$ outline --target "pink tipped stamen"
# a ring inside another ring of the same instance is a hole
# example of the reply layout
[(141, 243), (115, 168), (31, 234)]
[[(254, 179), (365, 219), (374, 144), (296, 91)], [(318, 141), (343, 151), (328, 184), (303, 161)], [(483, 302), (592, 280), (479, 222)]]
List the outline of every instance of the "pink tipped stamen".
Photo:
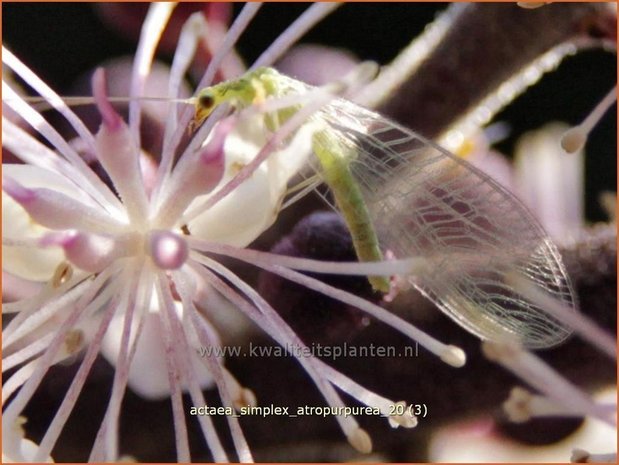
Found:
[(117, 247), (117, 241), (111, 237), (72, 230), (58, 233), (52, 233), (44, 236), (41, 240), (41, 245), (54, 245), (62, 247), (64, 249), (67, 260), (80, 269), (93, 273), (97, 273), (101, 271), (122, 255), (122, 248)]
[(103, 68), (97, 68), (92, 78), (92, 86), (94, 99), (103, 121), (109, 131), (118, 131), (122, 123), (122, 119), (118, 113), (114, 109), (108, 98), (106, 87), (106, 83), (105, 72)]
[(130, 220), (140, 225), (144, 225), (148, 212), (148, 203), (139, 160), (140, 154), (139, 145), (122, 119), (115, 111), (108, 99), (105, 87), (104, 73), (100, 68), (93, 76), (92, 85), (96, 103), (102, 117), (103, 122), (96, 136), (96, 149), (97, 157), (101, 164), (109, 175), (128, 213)]
[(28, 104), (12, 89), (3, 80), (2, 85), (3, 103), (7, 105), (51, 144), (58, 152), (50, 154), (52, 159), (60, 155), (69, 163), (76, 176), (72, 177), (82, 183), (86, 183), (90, 186), (84, 189), (111, 214), (117, 214), (120, 210), (120, 203), (109, 188), (87, 164), (71, 145), (59, 134), (43, 116)]
[(195, 155), (180, 163), (174, 173), (166, 190), (166, 196), (158, 210), (154, 223), (159, 227), (172, 227), (178, 222), (182, 214), (195, 198), (210, 192), (220, 183), (225, 171), (225, 159), (224, 146), (227, 137), (234, 127), (237, 118), (231, 117), (222, 121), (215, 127), (213, 136), (210, 142)]
[(3, 176), (2, 181), (2, 187), (5, 192), (14, 200), (25, 208), (27, 204), (28, 205), (36, 201), (37, 196), (34, 190), (25, 187), (20, 184), (16, 181), (11, 178)]
[[(3, 117), (2, 121), (3, 141), (2, 139), (3, 146), (27, 164), (40, 167), (62, 175), (89, 196), (96, 202), (111, 212), (116, 210), (109, 210), (105, 199), (93, 184), (86, 181), (78, 169), (52, 150), (37, 140), (17, 125)], [(108, 188), (108, 192), (120, 207), (120, 202), (112, 195)]]
[[(207, 167), (212, 167), (215, 163), (219, 169), (223, 169), (224, 159), (224, 144), (227, 137), (234, 128), (237, 118), (233, 117), (229, 117), (219, 123), (216, 128), (212, 139), (206, 147), (200, 152), (199, 159), (201, 163)], [(217, 176), (220, 178), (221, 174)]]
[(149, 234), (148, 241), (149, 254), (154, 262), (160, 269), (167, 270), (173, 270), (182, 267), (188, 258), (189, 251), (187, 243), (184, 238), (174, 233), (167, 231), (154, 231)]
[(26, 210), (33, 220), (45, 227), (58, 230), (77, 229), (88, 231), (114, 233), (122, 229), (124, 225), (109, 216), (109, 215), (57, 191), (45, 188), (26, 188), (12, 178), (5, 176), (3, 180), (3, 190)]

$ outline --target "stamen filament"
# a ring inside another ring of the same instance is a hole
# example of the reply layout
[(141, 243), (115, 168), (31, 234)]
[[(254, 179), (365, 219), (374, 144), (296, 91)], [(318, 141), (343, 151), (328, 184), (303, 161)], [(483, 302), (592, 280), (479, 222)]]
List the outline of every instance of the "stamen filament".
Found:
[(98, 289), (92, 284), (80, 298), (72, 310), (62, 324), (58, 326), (53, 339), (44, 354), (35, 361), (36, 367), (17, 395), (8, 406), (4, 413), (4, 420), (10, 423), (14, 422), (26, 406), (48, 370), (53, 363), (61, 346), (70, 332), (82, 315), (92, 308), (92, 300)]
[[(118, 301), (119, 314), (123, 314), (123, 328), (121, 337), (120, 350), (116, 365), (110, 398), (105, 415), (98, 432), (88, 461), (115, 461), (118, 456), (118, 423), (120, 408), (128, 380), (129, 369), (139, 338), (138, 331), (142, 329), (143, 314), (147, 311), (145, 306), (141, 310), (138, 327), (133, 341), (130, 345), (131, 328), (134, 322), (133, 314), (136, 307), (136, 291), (142, 263), (132, 260), (117, 279), (121, 284), (115, 297)], [(144, 270), (145, 275), (148, 270)]]
[[(246, 313), (254, 322), (266, 329), (271, 336), (284, 347), (295, 346), (302, 348), (306, 346), (270, 305), (250, 286), (224, 267), (215, 262), (203, 257), (196, 256), (197, 261), (204, 259), (202, 264), (214, 270), (219, 274), (229, 280), (244, 294), (252, 301), (256, 308), (250, 304), (221, 280), (204, 268), (196, 266), (192, 267), (197, 272), (227, 298)], [(299, 362), (311, 377), (316, 386), (330, 406), (343, 407), (344, 405), (338, 394), (322, 375), (314, 357), (296, 357)], [(354, 447), (361, 451), (366, 451), (368, 446), (371, 450), (371, 440), (352, 417), (335, 416), (342, 430)], [(270, 332), (268, 326), (272, 326)]]
[(41, 95), (43, 100), (47, 102), (60, 113), (62, 114), (75, 130), (81, 139), (86, 143), (90, 150), (94, 151), (94, 138), (92, 134), (81, 119), (67, 106), (65, 99), (55, 92), (31, 70), (23, 63), (11, 52), (3, 46), (2, 51), (2, 58), (3, 62), (25, 81), (37, 92)]
[[(422, 346), (448, 364), (455, 367), (460, 367), (465, 364), (466, 356), (460, 348), (452, 345), (447, 345), (435, 339), (404, 320), (380, 307), (352, 294), (328, 285), (318, 280), (278, 265), (272, 266), (250, 259), (240, 254), (230, 254), (230, 256), (254, 265), (290, 280), (291, 281), (358, 308), (386, 324), (394, 328), (411, 339), (416, 341)], [(205, 257), (194, 255), (195, 260), (208, 266), (215, 266)]]
[(228, 135), (234, 128), (236, 118), (230, 118), (221, 122), (216, 127), (212, 138), (208, 144), (199, 151), (197, 155), (189, 161), (178, 166), (169, 180), (165, 194), (160, 205), (157, 210), (153, 223), (161, 227), (172, 227), (178, 220), (182, 213), (196, 197), (209, 193), (217, 186), (224, 174), (225, 166), (224, 144)]
[(90, 184), (99, 194), (97, 198), (102, 206), (112, 215), (116, 216), (120, 215), (123, 210), (121, 203), (112, 192), (76, 152), (52, 126), (37, 112), (20, 98), (18, 94), (2, 81), (2, 92), (3, 96), (8, 96), (7, 101), (3, 100), (6, 104), (22, 117), (27, 123), (47, 140), (58, 152), (58, 153), (67, 160), (76, 171), (78, 179)]
[[(225, 58), (262, 5), (260, 2), (244, 4), (245, 5), (227, 32), (221, 45), (210, 61), (206, 71), (196, 89), (201, 89), (211, 84), (216, 73)], [(162, 150), (162, 160), (158, 168), (155, 187), (152, 198), (158, 202), (160, 192), (164, 191), (172, 168), (174, 153), (194, 115), (193, 109), (188, 108), (183, 113), (173, 135), (165, 140)], [(217, 121), (223, 114), (223, 110), (212, 115), (207, 122), (194, 137), (201, 144), (210, 130)], [(198, 145), (190, 143), (188, 148), (180, 159), (193, 152)]]
[(349, 262), (327, 261), (287, 256), (243, 248), (239, 248), (223, 244), (206, 242), (190, 236), (188, 242), (193, 250), (218, 254), (237, 258), (244, 261), (249, 261), (254, 264), (259, 263), (266, 265), (278, 265), (296, 270), (338, 275), (365, 276), (371, 275), (380, 276), (390, 276), (397, 275), (410, 276), (424, 271), (427, 266), (426, 261), (422, 258), (397, 259), (374, 262)]
[(252, 70), (262, 66), (270, 66), (278, 59), (297, 41), (309, 30), (315, 25), (341, 5), (338, 1), (331, 3), (316, 3), (307, 8), (294, 22), (290, 24), (284, 32), (263, 52), (250, 68)]
[(375, 393), (360, 385), (354, 381), (318, 359), (318, 363), (325, 372), (329, 380), (340, 389), (352, 396), (367, 406), (377, 406), (380, 410), (382, 415), (388, 418), (392, 427), (402, 426), (406, 428), (411, 428), (417, 425), (417, 418), (406, 409), (404, 415), (394, 415), (391, 413), (394, 402)]
[[(208, 26), (205, 18), (202, 12), (196, 12), (189, 17), (182, 27), (176, 47), (170, 71), (167, 95), (171, 98), (179, 98), (182, 85), (183, 79), (193, 60), (199, 43), (207, 39)], [(179, 118), (178, 109), (175, 105), (167, 115), (163, 141), (167, 141), (176, 129), (176, 125)], [(166, 173), (170, 167), (166, 165), (165, 169)], [(169, 165), (170, 161), (169, 158), (165, 163)]]
[(81, 275), (70, 279), (63, 282), (57, 287), (48, 282), (40, 286), (38, 292), (32, 295), (13, 302), (2, 303), (2, 314), (18, 313), (7, 325), (3, 330), (3, 351), (6, 343), (5, 339), (9, 333), (22, 324), (23, 320), (32, 315), (32, 313), (42, 311), (44, 306), (57, 298), (59, 299), (76, 286), (89, 277), (88, 275)]
[(527, 279), (512, 273), (507, 276), (506, 281), (512, 286), (525, 296), (539, 308), (578, 333), (582, 338), (590, 343), (612, 359), (617, 361), (617, 340), (586, 316), (568, 307), (545, 293)]
[(482, 350), (487, 359), (500, 364), (543, 393), (550, 399), (562, 405), (587, 413), (615, 427), (617, 419), (604, 408), (595, 403), (592, 399), (533, 354), (521, 348), (518, 344), (510, 343), (503, 343), (483, 342)]
[(166, 362), (172, 407), (177, 459), (179, 463), (191, 462), (187, 429), (183, 405), (181, 387), (187, 382), (186, 367), (178, 352), (179, 338), (175, 337), (179, 333), (174, 328), (173, 320), (175, 312), (168, 285), (168, 277), (163, 273), (158, 271), (156, 287), (159, 306), (163, 311), (158, 312), (166, 355)]
[(617, 89), (615, 85), (611, 90), (596, 106), (586, 118), (578, 125), (566, 131), (561, 140), (561, 145), (564, 150), (569, 153), (573, 153), (583, 148), (592, 129), (596, 126), (607, 111), (617, 100)]
[(130, 92), (131, 101), (129, 107), (129, 126), (136, 147), (141, 147), (140, 123), (141, 115), (141, 102), (134, 98), (143, 94), (146, 79), (149, 74), (155, 53), (156, 47), (176, 5), (176, 3), (169, 2), (153, 3), (149, 9), (141, 29), (138, 47), (133, 63), (133, 67), (131, 75)]
[[(183, 318), (187, 329), (192, 328), (201, 344), (206, 347), (213, 346), (216, 339), (213, 329), (203, 319), (193, 303), (188, 289), (184, 279), (175, 272), (173, 278), (178, 290), (185, 309), (189, 314), (188, 319)], [(230, 391), (222, 362), (217, 356), (209, 355), (205, 358), (205, 362), (217, 386), (222, 402), (224, 406), (233, 407), (234, 403)], [(227, 416), (228, 422), (237, 454), (241, 462), (251, 462), (253, 459), (248, 445), (237, 418), (233, 416)], [(189, 320), (193, 324), (189, 327)]]
[[(101, 290), (110, 276), (112, 270), (118, 271), (116, 267), (109, 267), (111, 268), (102, 273), (92, 282), (83, 282), (66, 292), (61, 294), (56, 299), (52, 299), (44, 306), (40, 310), (34, 307), (21, 318), (22, 314), (17, 315), (3, 331), (2, 349), (4, 350), (8, 347), (28, 334), (34, 331), (51, 318), (59, 311), (63, 309), (68, 305), (75, 301), (79, 302), (90, 298), (87, 296), (93, 296)], [(110, 288), (108, 285), (92, 303), (98, 303), (102, 302), (104, 297), (109, 297)]]
[(83, 360), (52, 421), (48, 427), (38, 449), (33, 461), (38, 462), (49, 456), (71, 413), (76, 403), (100, 349), (102, 340), (116, 311), (116, 305), (111, 301), (105, 312), (94, 337), (90, 343)]
[[(195, 371), (191, 362), (191, 354), (185, 334), (192, 334), (196, 333), (190, 330), (188, 323), (185, 328), (180, 328), (174, 312), (168, 311), (168, 315), (174, 316), (172, 320), (176, 328), (176, 338), (179, 343), (181, 352), (180, 357), (180, 361), (184, 368), (188, 389), (194, 405), (207, 405), (204, 396), (195, 375)], [(230, 462), (222, 445), (210, 416), (206, 415), (199, 415), (198, 418), (204, 437), (215, 462)], [(168, 289), (164, 288), (164, 295), (166, 302), (166, 306), (173, 305), (171, 296)], [(188, 307), (185, 306), (183, 310), (183, 321), (187, 323)], [(177, 290), (180, 284), (176, 284)], [(238, 430), (242, 432), (239, 425)]]
[(37, 338), (35, 341), (6, 357), (2, 361), (2, 371), (3, 373), (33, 357), (46, 348), (49, 344), (54, 334), (50, 333), (45, 336)]

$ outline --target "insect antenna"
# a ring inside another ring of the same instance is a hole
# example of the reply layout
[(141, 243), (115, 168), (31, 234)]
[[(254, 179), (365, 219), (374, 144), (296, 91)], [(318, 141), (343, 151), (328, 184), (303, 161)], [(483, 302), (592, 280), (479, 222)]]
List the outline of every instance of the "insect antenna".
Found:
[[(109, 97), (108, 100), (113, 103), (126, 103), (135, 100), (155, 102), (180, 103), (191, 105), (195, 105), (196, 99), (192, 97), (184, 99), (164, 97), (141, 96), (143, 97)], [(63, 96), (62, 99), (67, 105), (72, 107), (90, 105), (95, 103), (94, 97), (90, 96)], [(27, 102), (35, 105), (35, 108), (39, 111), (45, 111), (53, 109), (53, 106), (44, 97), (36, 96), (23, 96), (22, 99)]]

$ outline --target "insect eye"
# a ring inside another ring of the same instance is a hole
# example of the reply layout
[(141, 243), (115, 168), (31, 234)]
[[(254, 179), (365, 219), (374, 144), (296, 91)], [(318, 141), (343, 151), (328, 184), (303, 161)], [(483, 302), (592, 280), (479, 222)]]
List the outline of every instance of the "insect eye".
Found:
[(208, 94), (202, 94), (201, 96), (200, 94), (198, 101), (200, 108), (206, 109), (210, 109), (214, 104), (214, 99), (212, 95)]

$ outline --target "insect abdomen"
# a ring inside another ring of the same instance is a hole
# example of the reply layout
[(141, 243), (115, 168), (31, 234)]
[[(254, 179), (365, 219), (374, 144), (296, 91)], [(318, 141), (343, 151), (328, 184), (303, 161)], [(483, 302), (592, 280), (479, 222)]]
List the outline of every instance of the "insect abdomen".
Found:
[[(336, 141), (333, 146), (335, 150), (331, 150), (326, 147), (333, 142), (325, 132), (319, 132), (314, 137), (314, 150), (322, 166), (324, 179), (333, 194), (337, 205), (344, 218), (351, 235), (356, 253), (360, 261), (382, 261), (383, 257), (371, 219), (361, 192), (349, 169), (349, 160), (344, 153), (337, 153), (338, 149), (344, 150)], [(388, 277), (378, 276), (371, 276), (367, 278), (374, 290), (386, 293), (390, 291), (390, 283)]]

